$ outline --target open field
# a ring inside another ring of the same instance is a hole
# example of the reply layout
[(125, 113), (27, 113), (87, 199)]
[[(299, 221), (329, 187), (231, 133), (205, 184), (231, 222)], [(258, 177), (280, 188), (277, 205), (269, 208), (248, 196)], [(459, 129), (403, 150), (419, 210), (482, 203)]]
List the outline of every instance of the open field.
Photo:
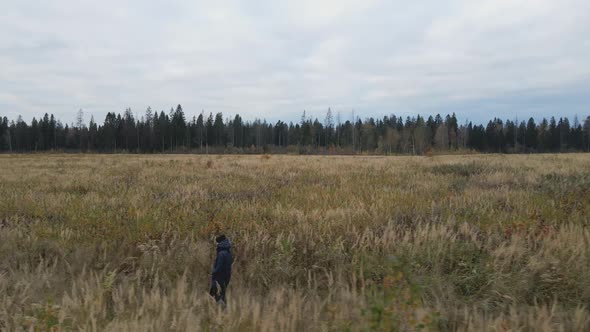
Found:
[[(409, 157), (236, 156), (148, 155), (0, 155), (0, 330), (105, 330), (120, 331), (211, 330), (243, 331), (440, 330), (555, 330), (578, 331), (590, 329), (590, 154), (559, 155), (492, 155)], [(234, 275), (228, 291), (229, 309), (221, 311), (207, 293), (214, 252), (212, 237), (216, 230), (223, 230), (235, 245)]]

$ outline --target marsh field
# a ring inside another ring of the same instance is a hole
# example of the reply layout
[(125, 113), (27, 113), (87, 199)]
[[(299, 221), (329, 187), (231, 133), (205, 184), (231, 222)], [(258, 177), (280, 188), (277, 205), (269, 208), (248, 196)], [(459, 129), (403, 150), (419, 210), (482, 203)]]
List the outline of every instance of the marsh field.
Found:
[[(536, 155), (469, 155), (421, 157), (320, 156), (86, 155), (33, 154), (29, 155), (0, 155), (0, 330), (53, 331), (399, 331), (436, 330), (541, 331), (580, 331), (590, 329), (590, 154)], [(235, 259), (226, 310), (222, 310), (208, 294), (210, 273), (215, 253), (213, 236), (222, 231), (233, 241)]]

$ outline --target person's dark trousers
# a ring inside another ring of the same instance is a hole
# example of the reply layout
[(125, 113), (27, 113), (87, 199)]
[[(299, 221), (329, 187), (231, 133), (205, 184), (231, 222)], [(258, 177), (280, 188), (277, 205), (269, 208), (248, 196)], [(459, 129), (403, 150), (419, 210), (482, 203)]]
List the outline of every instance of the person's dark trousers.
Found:
[(218, 281), (219, 287), (220, 287), (220, 291), (215, 295), (215, 298), (216, 302), (223, 301), (223, 303), (227, 303), (226, 300), (226, 290), (229, 283), (227, 281), (227, 283), (223, 281)]

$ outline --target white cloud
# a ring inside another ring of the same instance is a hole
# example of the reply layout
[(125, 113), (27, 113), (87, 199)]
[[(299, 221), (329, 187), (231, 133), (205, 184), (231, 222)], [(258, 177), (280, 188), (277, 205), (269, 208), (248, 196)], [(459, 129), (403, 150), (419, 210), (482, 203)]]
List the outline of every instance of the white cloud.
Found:
[(107, 111), (122, 111), (128, 106), (141, 113), (148, 106), (166, 110), (179, 102), (191, 116), (202, 110), (232, 115), (238, 112), (248, 119), (258, 116), (273, 120), (280, 119), (297, 120), (303, 108), (319, 117), (329, 107), (346, 115), (353, 108), (363, 116), (397, 113), (402, 114), (453, 112), (484, 121), (490, 116), (555, 114), (570, 116), (588, 111), (590, 84), (590, 44), (586, 36), (590, 28), (590, 3), (583, 0), (480, 0), (424, 1), (417, 3), (402, 1), (309, 0), (301, 1), (175, 1), (165, 2), (137, 1), (126, 2), (57, 1), (45, 2), (0, 0), (4, 12), (0, 21), (0, 115), (32, 117), (48, 112), (71, 122), (80, 107), (100, 120)]

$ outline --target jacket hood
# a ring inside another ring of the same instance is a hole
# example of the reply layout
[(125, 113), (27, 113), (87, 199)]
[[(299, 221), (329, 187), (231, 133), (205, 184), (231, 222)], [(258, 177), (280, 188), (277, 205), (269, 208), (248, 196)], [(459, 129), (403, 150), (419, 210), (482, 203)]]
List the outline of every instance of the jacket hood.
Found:
[(217, 244), (217, 251), (224, 250), (230, 250), (231, 246), (231, 244), (229, 240), (228, 239), (224, 239), (224, 240), (218, 243)]

